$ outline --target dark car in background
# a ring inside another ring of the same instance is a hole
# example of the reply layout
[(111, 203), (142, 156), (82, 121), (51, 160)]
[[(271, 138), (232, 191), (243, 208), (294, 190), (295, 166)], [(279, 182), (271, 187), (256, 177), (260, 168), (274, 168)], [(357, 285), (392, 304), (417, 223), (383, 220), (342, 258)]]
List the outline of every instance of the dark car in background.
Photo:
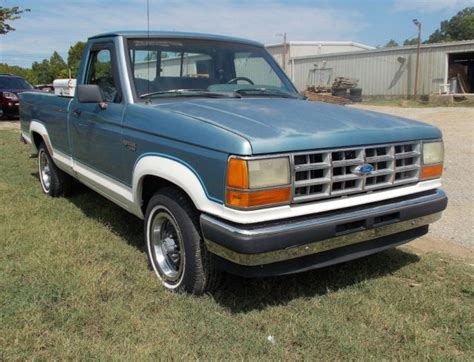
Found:
[(19, 76), (8, 74), (0, 74), (0, 117), (5, 116), (13, 116), (17, 117), (19, 113), (19, 101), (18, 94), (27, 91), (33, 91), (34, 87), (27, 81), (23, 78)]

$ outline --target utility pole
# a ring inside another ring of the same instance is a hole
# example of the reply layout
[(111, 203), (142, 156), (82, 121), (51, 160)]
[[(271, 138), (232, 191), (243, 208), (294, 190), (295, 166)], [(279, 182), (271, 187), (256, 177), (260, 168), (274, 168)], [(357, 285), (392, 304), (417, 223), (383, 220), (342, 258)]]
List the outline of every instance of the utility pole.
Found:
[(415, 79), (414, 90), (414, 98), (416, 101), (417, 97), (417, 90), (419, 74), (419, 58), (420, 54), (421, 38), (421, 24), (417, 19), (413, 19), (414, 26), (415, 25), (418, 29), (417, 47), (416, 62)]
[(282, 66), (284, 71), (286, 72), (287, 68), (287, 50), (288, 52), (287, 45), (288, 45), (287, 40), (287, 34), (286, 32), (284, 33), (279, 33), (275, 35), (280, 36), (284, 37), (283, 38), (283, 42), (282, 61)]

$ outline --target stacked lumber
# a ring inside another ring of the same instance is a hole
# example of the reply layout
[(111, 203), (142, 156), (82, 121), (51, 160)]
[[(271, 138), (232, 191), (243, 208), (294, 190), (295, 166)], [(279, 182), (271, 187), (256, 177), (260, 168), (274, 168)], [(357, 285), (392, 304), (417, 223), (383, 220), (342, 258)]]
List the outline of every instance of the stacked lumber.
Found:
[(358, 83), (358, 79), (355, 79), (343, 77), (336, 77), (333, 83), (332, 88), (335, 89), (339, 88), (340, 89), (348, 89), (356, 87)]
[(327, 84), (313, 84), (311, 85), (307, 85), (306, 89), (308, 90), (306, 91), (317, 93), (331, 93), (332, 86)]
[(351, 103), (350, 99), (334, 96), (330, 93), (318, 93), (307, 91), (306, 90), (305, 95), (310, 101), (317, 101), (335, 104), (344, 105)]

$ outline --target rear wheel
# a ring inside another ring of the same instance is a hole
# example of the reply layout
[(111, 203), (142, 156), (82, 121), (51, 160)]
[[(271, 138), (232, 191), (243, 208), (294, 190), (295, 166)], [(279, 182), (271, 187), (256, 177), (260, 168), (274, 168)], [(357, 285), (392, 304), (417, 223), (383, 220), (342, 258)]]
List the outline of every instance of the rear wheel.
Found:
[(72, 188), (73, 178), (55, 165), (43, 141), (38, 148), (38, 170), (41, 186), (44, 193), (52, 197), (56, 197), (69, 194)]
[(212, 257), (206, 250), (200, 234), (198, 214), (185, 194), (177, 188), (167, 187), (154, 195), (148, 203), (145, 219), (145, 237), (149, 262), (157, 277), (167, 289), (180, 292), (186, 292), (198, 295), (214, 289), (220, 279), (220, 273), (215, 270), (212, 263)]

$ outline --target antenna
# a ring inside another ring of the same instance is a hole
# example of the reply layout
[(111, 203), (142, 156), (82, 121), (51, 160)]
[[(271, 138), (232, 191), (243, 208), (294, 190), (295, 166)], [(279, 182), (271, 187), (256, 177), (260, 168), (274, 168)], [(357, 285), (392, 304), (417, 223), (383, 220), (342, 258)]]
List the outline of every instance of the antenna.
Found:
[(147, 86), (147, 93), (150, 93), (150, 63), (151, 59), (150, 52), (150, 41), (149, 43), (150, 37), (150, 18), (149, 13), (150, 15), (149, 6), (149, 0), (147, 0), (147, 51), (148, 49), (147, 56), (147, 81), (148, 79)]

